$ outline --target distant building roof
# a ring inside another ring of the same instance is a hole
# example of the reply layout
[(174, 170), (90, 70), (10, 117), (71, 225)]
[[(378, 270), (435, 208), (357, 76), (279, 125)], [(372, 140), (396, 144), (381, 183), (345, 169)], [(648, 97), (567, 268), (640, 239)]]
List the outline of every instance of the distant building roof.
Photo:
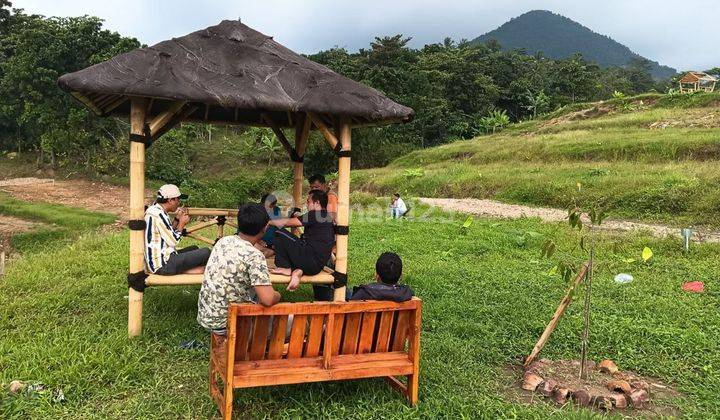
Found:
[(692, 71), (688, 72), (678, 82), (683, 83), (707, 82), (717, 82), (718, 78), (708, 74), (701, 72), (697, 72)]

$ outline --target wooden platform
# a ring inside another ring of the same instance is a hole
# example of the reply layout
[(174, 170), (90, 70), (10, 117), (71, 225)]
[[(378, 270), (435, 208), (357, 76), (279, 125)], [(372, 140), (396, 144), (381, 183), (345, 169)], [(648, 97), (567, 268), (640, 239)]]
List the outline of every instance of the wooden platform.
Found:
[[(188, 285), (201, 285), (203, 278), (203, 274), (184, 274), (168, 276), (164, 275), (151, 274), (146, 279), (145, 283), (149, 286), (165, 286)], [(303, 276), (301, 279), (301, 284), (332, 284), (334, 281), (333, 275), (325, 272), (311, 276)], [(274, 274), (270, 274), (270, 281), (274, 284), (288, 284), (290, 280), (290, 276), (285, 276)]]

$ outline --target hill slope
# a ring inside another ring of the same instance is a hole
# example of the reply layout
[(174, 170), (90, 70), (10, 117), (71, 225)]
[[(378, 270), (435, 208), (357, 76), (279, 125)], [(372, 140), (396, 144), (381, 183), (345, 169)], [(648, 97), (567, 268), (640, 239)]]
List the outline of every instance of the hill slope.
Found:
[[(475, 39), (471, 42), (483, 43), (493, 39), (498, 41), (503, 48), (508, 49), (520, 48), (526, 50), (529, 55), (541, 52), (550, 57), (558, 59), (568, 57), (579, 52), (587, 59), (595, 62), (603, 67), (624, 66), (630, 63), (634, 59), (642, 59), (642, 57), (623, 45), (606, 36), (594, 32), (588, 28), (566, 17), (544, 10), (534, 10), (512, 19), (498, 28)], [(673, 76), (677, 70), (650, 60), (651, 64), (651, 74), (658, 79), (665, 79)]]
[(675, 96), (651, 95), (584, 105), (584, 109), (566, 110), (548, 119), (517, 124), (500, 133), (410, 153), (384, 168), (356, 171), (353, 176), (354, 187), (386, 195), (397, 191), (421, 197), (490, 198), (511, 203), (567, 208), (574, 197), (581, 203), (601, 203), (611, 217), (672, 224), (714, 227), (720, 226), (720, 140), (717, 135), (720, 124), (720, 94)]

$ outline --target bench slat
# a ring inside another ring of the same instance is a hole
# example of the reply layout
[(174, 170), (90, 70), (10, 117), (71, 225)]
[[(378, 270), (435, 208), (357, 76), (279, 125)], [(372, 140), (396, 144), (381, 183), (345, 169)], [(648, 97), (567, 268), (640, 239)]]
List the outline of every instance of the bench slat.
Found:
[(244, 370), (240, 370), (241, 374), (234, 376), (233, 385), (237, 388), (324, 381), (363, 378), (383, 376), (394, 376), (411, 374), (413, 370), (413, 364), (406, 353), (399, 352), (394, 358), (379, 359), (376, 354), (356, 355), (342, 355), (333, 357), (330, 369), (325, 369), (322, 365), (322, 357), (297, 360), (302, 362), (310, 361), (298, 367), (269, 365), (266, 369), (257, 365)]
[(325, 315), (312, 315), (310, 318), (309, 329), (304, 357), (315, 357), (319, 355), (323, 332), (323, 328), (325, 319)]
[(288, 316), (276, 315), (273, 320), (271, 336), (267, 359), (273, 360), (282, 358), (283, 353), (286, 330), (288, 320)]
[(237, 320), (236, 334), (235, 357), (235, 361), (242, 361), (247, 360), (249, 339), (252, 325), (251, 326), (252, 319), (248, 317), (239, 317)]
[(357, 352), (358, 354), (362, 354), (371, 352), (372, 348), (375, 331), (376, 327), (377, 313), (365, 313), (363, 315)]
[(392, 349), (394, 351), (401, 351), (405, 349), (405, 344), (407, 339), (410, 317), (410, 311), (399, 311), (396, 316), (397, 320), (393, 336)]
[(332, 349), (331, 354), (334, 356), (339, 354), (342, 337), (343, 328), (344, 326), (345, 314), (334, 314), (335, 319), (334, 325), (332, 345)]
[(287, 358), (289, 359), (302, 357), (303, 347), (307, 323), (307, 315), (295, 315), (293, 320), (288, 348)]
[(355, 354), (357, 350), (360, 326), (363, 313), (352, 313), (345, 316), (345, 328), (341, 353), (344, 354)]
[(249, 360), (261, 360), (265, 358), (265, 352), (267, 345), (270, 316), (259, 316), (255, 318), (252, 336), (252, 341), (250, 344)]
[(389, 347), (390, 338), (390, 334), (392, 330), (393, 321), (395, 312), (383, 312), (381, 315), (379, 325), (376, 343), (374, 351), (378, 353), (387, 351)]

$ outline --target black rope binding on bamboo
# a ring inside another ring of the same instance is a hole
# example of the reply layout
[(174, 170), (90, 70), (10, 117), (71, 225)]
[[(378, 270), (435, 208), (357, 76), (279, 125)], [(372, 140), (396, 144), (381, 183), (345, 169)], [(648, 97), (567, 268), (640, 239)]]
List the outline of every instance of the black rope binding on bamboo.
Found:
[(349, 226), (338, 225), (334, 226), (335, 235), (348, 235), (349, 233)]
[(298, 163), (303, 163), (304, 159), (304, 157), (299, 155), (295, 149), (291, 149), (290, 157), (293, 162)]
[(345, 287), (347, 284), (347, 274), (338, 272), (339, 271), (334, 271), (332, 275), (333, 275), (334, 280), (333, 287), (336, 288)]
[(217, 225), (220, 226), (224, 226), (226, 222), (226, 216), (222, 215), (220, 215), (216, 217)]
[(342, 150), (342, 143), (339, 141), (338, 141), (335, 146), (334, 148), (334, 152), (337, 156)]
[(143, 127), (143, 134), (130, 133), (129, 138), (131, 142), (137, 142), (145, 144), (146, 148), (152, 146), (152, 141), (150, 129), (149, 125), (146, 123)]
[(351, 151), (349, 150), (342, 150), (338, 152), (337, 155), (340, 158), (350, 158), (351, 156)]
[(190, 233), (186, 231), (188, 230), (187, 229), (183, 229), (181, 233), (181, 236), (186, 236)]
[(128, 286), (134, 290), (142, 293), (147, 286), (145, 280), (148, 275), (143, 271), (135, 273), (129, 273), (127, 276)]
[(144, 219), (139, 219), (135, 220), (129, 220), (128, 223), (128, 227), (130, 230), (139, 231), (145, 230), (146, 226), (146, 223)]

